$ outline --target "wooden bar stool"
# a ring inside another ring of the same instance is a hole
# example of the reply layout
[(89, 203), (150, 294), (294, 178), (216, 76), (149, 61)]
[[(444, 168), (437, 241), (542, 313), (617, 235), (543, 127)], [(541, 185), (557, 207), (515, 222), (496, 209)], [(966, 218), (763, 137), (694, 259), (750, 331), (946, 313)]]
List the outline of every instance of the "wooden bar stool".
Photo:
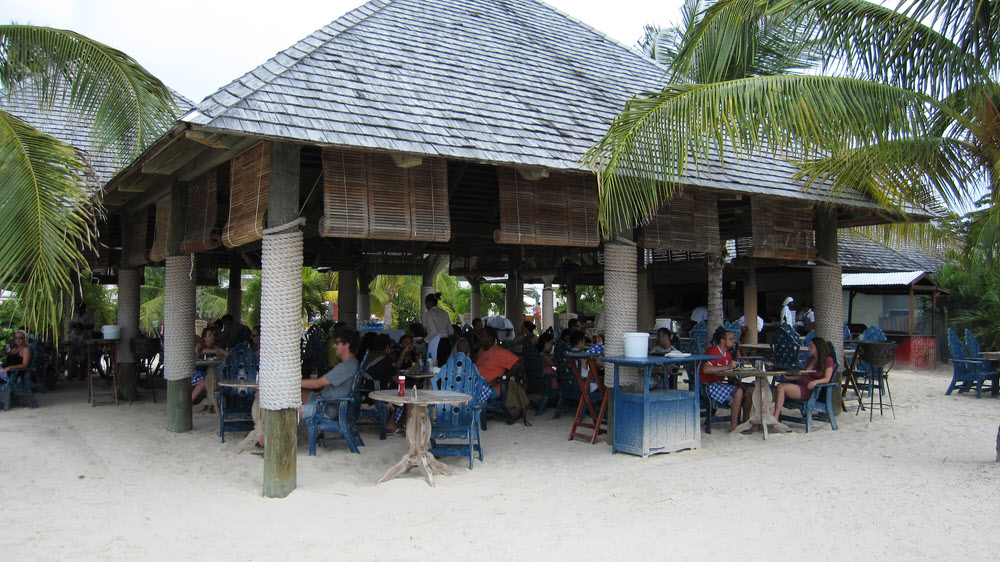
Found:
[[(588, 361), (589, 367), (586, 379), (583, 378), (578, 362), (574, 359), (569, 360), (581, 392), (581, 395), (571, 429), (569, 440), (579, 437), (590, 440), (591, 444), (596, 444), (599, 435), (608, 433), (606, 416), (607, 406), (607, 389), (598, 373), (595, 356), (591, 355), (590, 357), (580, 359)], [(592, 382), (596, 382), (598, 392), (600, 396), (600, 405), (596, 412), (590, 396), (590, 387)], [(585, 408), (591, 418), (592, 422), (583, 421)], [(589, 429), (591, 433), (582, 432), (578, 429)]]

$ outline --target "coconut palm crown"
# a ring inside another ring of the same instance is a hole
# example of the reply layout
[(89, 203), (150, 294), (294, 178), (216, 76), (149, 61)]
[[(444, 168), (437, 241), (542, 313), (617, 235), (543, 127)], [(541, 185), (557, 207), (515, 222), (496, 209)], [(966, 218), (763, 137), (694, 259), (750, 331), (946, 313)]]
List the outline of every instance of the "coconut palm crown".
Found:
[[(82, 250), (91, 246), (96, 237), (95, 223), (100, 211), (93, 171), (85, 152), (39, 130), (6, 111), (0, 111), (0, 287), (15, 288), (24, 308), (26, 326), (38, 332), (52, 332), (66, 306), (62, 298), (72, 298), (71, 273), (85, 264)], [(176, 107), (167, 88), (127, 54), (74, 32), (30, 25), (0, 25), (0, 84), (4, 96), (26, 95), (46, 110), (58, 105), (79, 115), (80, 123), (89, 123), (99, 151), (112, 152), (123, 165), (135, 157), (176, 120)]]
[[(661, 91), (638, 94), (615, 119), (609, 131), (584, 157), (598, 175), (601, 199), (601, 227), (606, 236), (644, 221), (682, 182), (708, 163), (756, 153), (793, 160), (800, 168), (798, 176), (807, 190), (814, 182), (829, 182), (835, 191), (854, 189), (899, 214), (911, 203), (940, 208), (942, 203), (954, 205), (975, 196), (976, 187), (986, 187), (995, 216), (1000, 192), (1000, 123), (998, 119), (997, 56), (1000, 49), (1000, 2), (993, 0), (915, 0), (890, 8), (864, 0), (716, 0), (698, 14), (675, 48), (667, 85)], [(767, 53), (755, 45), (769, 23), (795, 28), (795, 37), (808, 46), (807, 53), (822, 55), (822, 73), (805, 74), (763, 73), (734, 77), (729, 68), (755, 68), (754, 58)]]

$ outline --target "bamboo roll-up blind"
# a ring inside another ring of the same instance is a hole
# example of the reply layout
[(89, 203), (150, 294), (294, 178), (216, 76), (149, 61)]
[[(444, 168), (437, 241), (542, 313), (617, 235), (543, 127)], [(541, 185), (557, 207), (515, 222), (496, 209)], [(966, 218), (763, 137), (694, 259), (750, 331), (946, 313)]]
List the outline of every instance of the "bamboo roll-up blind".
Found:
[(143, 266), (149, 261), (147, 258), (147, 233), (148, 213), (146, 208), (140, 212), (130, 214), (125, 224), (125, 229), (122, 235), (123, 239), (130, 240), (128, 246), (129, 250), (128, 254), (123, 253), (122, 258), (122, 266), (127, 268)]
[(789, 259), (813, 259), (816, 255), (813, 232), (813, 207), (807, 203), (795, 203), (784, 199), (753, 197), (751, 201), (751, 211), (753, 250), (752, 257), (759, 257)]
[(215, 230), (218, 221), (217, 212), (217, 173), (214, 169), (193, 180), (189, 186), (188, 195), (185, 237), (180, 246), (181, 252), (189, 254), (202, 252), (219, 247), (221, 243), (221, 237)]
[(262, 141), (233, 158), (231, 166), (231, 196), (229, 217), (222, 232), (222, 241), (228, 248), (236, 247), (262, 238), (268, 201), (269, 173), (269, 142)]
[(398, 167), (390, 155), (324, 147), (322, 155), (324, 178), (324, 215), (320, 222), (319, 231), (322, 236), (347, 238), (445, 242), (451, 239), (446, 162), (443, 158), (423, 158), (423, 164), (408, 168)]
[(717, 252), (720, 244), (718, 207), (716, 196), (709, 192), (690, 190), (676, 192), (655, 213), (648, 224), (643, 229), (643, 247), (656, 250), (669, 250), (691, 252)]
[(599, 245), (597, 191), (593, 176), (585, 174), (571, 174), (555, 173), (548, 177), (529, 181), (520, 176), (514, 167), (498, 167), (500, 210), (500, 229), (494, 232), (494, 240), (501, 244), (542, 245), (584, 247), (595, 247)]
[(156, 215), (154, 237), (151, 251), (150, 252), (150, 261), (155, 262), (164, 261), (168, 254), (169, 232), (171, 205), (171, 197), (168, 195), (158, 201), (156, 207)]

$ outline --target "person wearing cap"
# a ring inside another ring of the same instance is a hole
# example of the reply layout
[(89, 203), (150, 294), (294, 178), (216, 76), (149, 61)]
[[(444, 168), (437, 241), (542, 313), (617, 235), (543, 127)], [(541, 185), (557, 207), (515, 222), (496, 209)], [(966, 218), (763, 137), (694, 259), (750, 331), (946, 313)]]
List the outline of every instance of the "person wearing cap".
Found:
[(520, 353), (525, 344), (536, 345), (538, 339), (534, 332), (536, 328), (535, 324), (529, 321), (525, 321), (517, 335), (510, 349), (513, 353)]
[(781, 323), (791, 326), (795, 326), (795, 313), (791, 310), (790, 305), (794, 300), (793, 297), (789, 296), (784, 299), (781, 311)]

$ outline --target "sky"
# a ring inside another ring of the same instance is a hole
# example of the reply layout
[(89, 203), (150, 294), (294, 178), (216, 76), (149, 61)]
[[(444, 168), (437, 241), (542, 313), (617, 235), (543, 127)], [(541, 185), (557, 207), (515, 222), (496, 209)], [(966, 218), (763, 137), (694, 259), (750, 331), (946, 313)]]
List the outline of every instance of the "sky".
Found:
[[(364, 0), (281, 0), (277, 2), (257, 0), (171, 0), (163, 3), (146, 0), (0, 0), (0, 13), (3, 21), (61, 28), (75, 31), (127, 53), (165, 83), (196, 103), (298, 41), (349, 11), (363, 4)], [(548, 4), (591, 26), (628, 46), (635, 46), (647, 24), (667, 25), (680, 21), (680, 0), (547, 0)]]

